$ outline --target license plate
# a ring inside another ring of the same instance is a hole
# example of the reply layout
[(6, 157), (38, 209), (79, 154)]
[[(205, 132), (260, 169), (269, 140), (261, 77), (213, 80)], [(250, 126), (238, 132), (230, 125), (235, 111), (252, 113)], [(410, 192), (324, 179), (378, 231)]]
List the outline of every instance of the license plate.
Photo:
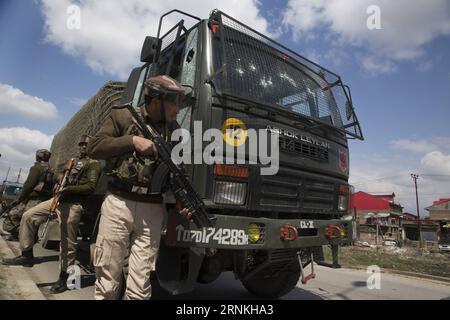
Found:
[(310, 220), (308, 221), (304, 220), (306, 221), (300, 221), (300, 227), (298, 228), (303, 229), (314, 229), (314, 221)]
[(217, 228), (204, 228), (201, 230), (195, 230), (185, 229), (182, 225), (178, 225), (175, 230), (176, 230), (176, 238), (177, 242), (188, 243), (206, 244), (215, 245), (228, 245), (232, 246), (247, 245), (248, 243), (248, 235), (245, 230), (241, 229)]

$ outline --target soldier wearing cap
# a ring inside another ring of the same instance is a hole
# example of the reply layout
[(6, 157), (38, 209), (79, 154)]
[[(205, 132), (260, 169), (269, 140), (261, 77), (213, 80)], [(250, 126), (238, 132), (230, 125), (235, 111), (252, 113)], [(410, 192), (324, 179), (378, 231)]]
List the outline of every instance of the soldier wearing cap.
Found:
[[(79, 156), (75, 158), (73, 167), (69, 174), (68, 184), (65, 188), (61, 190), (61, 197), (58, 205), (56, 211), (61, 228), (60, 271), (60, 275), (58, 280), (52, 287), (50, 291), (53, 293), (59, 293), (67, 290), (68, 267), (75, 264), (76, 256), (76, 249), (78, 230), (78, 225), (81, 218), (84, 203), (89, 195), (94, 192), (100, 172), (100, 166), (98, 161), (89, 158), (86, 151), (90, 137), (86, 135), (82, 135), (79, 141)], [(12, 259), (5, 259), (1, 262), (6, 265), (22, 265), (30, 267), (34, 265), (33, 247), (35, 243), (38, 230), (40, 225), (49, 219), (52, 200), (48, 200), (25, 212), (20, 223), (19, 239), (22, 255)], [(60, 175), (57, 179), (62, 179)]]
[(49, 160), (51, 156), (50, 151), (43, 149), (36, 150), (36, 163), (29, 169), (29, 173), (21, 191), (19, 198), (10, 205), (11, 210), (9, 211), (8, 215), (3, 224), (3, 229), (11, 234), (7, 240), (18, 240), (18, 236), (20, 223), (23, 213), (40, 203), (50, 198), (52, 194), (53, 180), (53, 172), (49, 165)]
[[(124, 299), (149, 299), (151, 295), (150, 273), (154, 270), (156, 257), (159, 246), (164, 213), (162, 194), (148, 194), (149, 183), (152, 179), (152, 173), (157, 163), (157, 148), (153, 142), (141, 136), (140, 129), (126, 109), (114, 109), (98, 133), (91, 141), (88, 152), (94, 158), (107, 160), (107, 165), (111, 170), (113, 177), (108, 189), (108, 194), (102, 206), (99, 228), (94, 256), (94, 265), (96, 269), (95, 299), (122, 299), (119, 292), (125, 258), (129, 255), (129, 265)], [(153, 127), (168, 141), (173, 131), (179, 127), (176, 118), (185, 95), (184, 88), (175, 80), (167, 76), (157, 76), (146, 80), (144, 93), (145, 103), (141, 108), (141, 113), (147, 124)], [(185, 218), (190, 218), (190, 214), (186, 208), (179, 211)]]

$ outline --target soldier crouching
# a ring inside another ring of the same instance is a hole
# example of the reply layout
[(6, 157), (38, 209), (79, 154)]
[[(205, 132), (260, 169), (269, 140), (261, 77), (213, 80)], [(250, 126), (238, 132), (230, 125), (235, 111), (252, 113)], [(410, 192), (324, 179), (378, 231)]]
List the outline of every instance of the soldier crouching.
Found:
[[(60, 259), (60, 273), (58, 281), (49, 289), (53, 293), (59, 293), (67, 290), (68, 267), (75, 264), (76, 258), (76, 250), (78, 230), (78, 226), (83, 210), (83, 202), (95, 189), (100, 172), (100, 166), (98, 161), (89, 158), (86, 153), (87, 147), (90, 137), (83, 134), (79, 141), (79, 157), (75, 159), (74, 164), (68, 175), (68, 183), (60, 192), (61, 197), (55, 211), (58, 217), (60, 224), (61, 236)], [(37, 234), (40, 225), (49, 219), (51, 215), (50, 209), (52, 205), (52, 199), (37, 205), (24, 213), (20, 223), (19, 238), (22, 255), (12, 259), (4, 259), (1, 264), (8, 265), (20, 265), (31, 267), (34, 265), (33, 247), (36, 242)]]
[(26, 180), (24, 184), (19, 198), (10, 205), (10, 209), (3, 223), (3, 229), (10, 234), (7, 240), (14, 241), (18, 241), (19, 228), (21, 219), (24, 213), (35, 206), (51, 197), (53, 184), (53, 172), (49, 165), (49, 160), (51, 156), (50, 150), (42, 149), (36, 150), (36, 162), (30, 169)]

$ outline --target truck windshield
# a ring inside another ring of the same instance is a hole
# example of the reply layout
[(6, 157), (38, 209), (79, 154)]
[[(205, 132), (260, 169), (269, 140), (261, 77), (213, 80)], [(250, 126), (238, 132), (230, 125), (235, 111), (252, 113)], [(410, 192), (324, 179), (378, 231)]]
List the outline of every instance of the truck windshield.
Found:
[(221, 18), (222, 26), (213, 27), (214, 39), (213, 43), (214, 65), (216, 71), (215, 82), (219, 90), (223, 93), (270, 105), (278, 106), (286, 110), (324, 123), (343, 130), (357, 138), (362, 137), (357, 119), (350, 104), (350, 97), (339, 77), (281, 46), (269, 39), (223, 14)]

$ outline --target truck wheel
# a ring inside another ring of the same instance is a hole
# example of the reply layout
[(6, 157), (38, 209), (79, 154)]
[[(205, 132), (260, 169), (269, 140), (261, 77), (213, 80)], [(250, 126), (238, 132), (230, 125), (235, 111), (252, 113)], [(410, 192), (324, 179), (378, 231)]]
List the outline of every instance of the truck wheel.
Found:
[(256, 276), (246, 280), (241, 280), (243, 285), (250, 293), (260, 297), (267, 298), (278, 298), (285, 295), (295, 288), (299, 280), (300, 276), (300, 269), (299, 264), (297, 260), (293, 260), (285, 269), (278, 272), (275, 276), (267, 277), (258, 277)]

